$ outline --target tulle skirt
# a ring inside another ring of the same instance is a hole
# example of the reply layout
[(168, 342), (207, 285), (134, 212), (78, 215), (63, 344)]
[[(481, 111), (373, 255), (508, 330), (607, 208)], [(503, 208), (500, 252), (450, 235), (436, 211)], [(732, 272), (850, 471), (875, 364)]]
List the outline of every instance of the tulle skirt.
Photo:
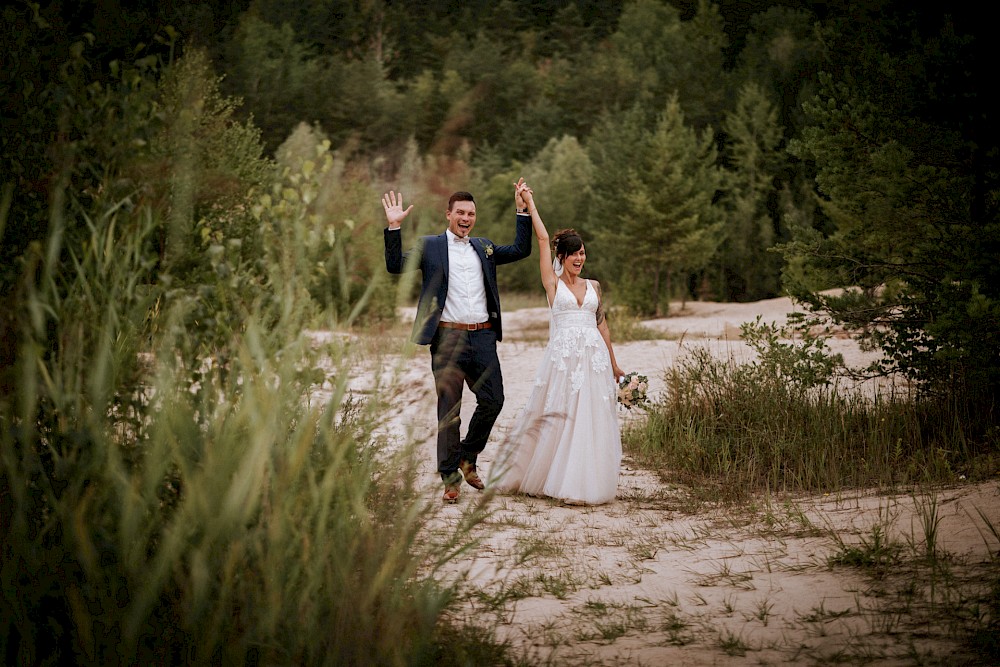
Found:
[(546, 496), (572, 503), (599, 504), (613, 500), (616, 494), (622, 453), (615, 387), (607, 348), (595, 325), (563, 327), (555, 330), (537, 371), (532, 391), (499, 458), (498, 487), (504, 491)]

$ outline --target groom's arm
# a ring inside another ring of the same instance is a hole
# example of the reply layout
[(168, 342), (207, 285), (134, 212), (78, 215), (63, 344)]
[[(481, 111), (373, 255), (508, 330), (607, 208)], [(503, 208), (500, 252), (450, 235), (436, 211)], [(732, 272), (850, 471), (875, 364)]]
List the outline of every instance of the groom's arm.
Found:
[(399, 274), (403, 272), (404, 264), (404, 257), (402, 251), (402, 232), (400, 228), (384, 228), (385, 259), (387, 271), (391, 274)]
[(531, 255), (531, 249), (532, 227), (530, 215), (522, 214), (517, 214), (516, 219), (516, 230), (514, 243), (510, 245), (500, 246), (496, 249), (495, 263), (499, 265), (516, 261), (526, 258)]
[(392, 274), (399, 274), (418, 269), (424, 270), (423, 260), (425, 247), (431, 237), (420, 237), (415, 245), (406, 252), (402, 252), (402, 231), (398, 228), (390, 228), (384, 228), (385, 259), (387, 271)]
[(392, 274), (398, 274), (410, 268), (407, 255), (402, 252), (402, 237), (401, 224), (414, 208), (413, 204), (404, 209), (402, 192), (389, 191), (382, 196), (382, 203), (388, 225), (384, 232), (385, 258), (387, 271)]

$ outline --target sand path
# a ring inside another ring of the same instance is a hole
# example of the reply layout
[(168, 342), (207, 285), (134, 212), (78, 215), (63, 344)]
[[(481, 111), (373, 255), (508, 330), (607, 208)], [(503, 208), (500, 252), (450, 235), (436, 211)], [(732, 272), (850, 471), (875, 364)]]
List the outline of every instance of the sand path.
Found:
[[(981, 583), (991, 549), (998, 548), (978, 512), (1000, 527), (1000, 484), (957, 485), (922, 494), (879, 495), (860, 491), (820, 497), (782, 498), (764, 497), (745, 507), (725, 509), (691, 503), (684, 489), (671, 486), (625, 459), (616, 501), (597, 507), (569, 507), (552, 500), (512, 496), (495, 497), (491, 518), (478, 529), (479, 548), (454, 564), (468, 577), (462, 621), (495, 628), (534, 664), (581, 665), (866, 664), (978, 664), (947, 629), (942, 596), (969, 595)], [(645, 323), (671, 334), (671, 339), (615, 344), (620, 366), (649, 375), (652, 395), (663, 390), (662, 372), (694, 345), (707, 345), (720, 354), (748, 355), (747, 347), (738, 340), (739, 324), (761, 316), (763, 322), (782, 322), (794, 308), (786, 298), (750, 304), (688, 303), (681, 315)], [(937, 517), (937, 550), (951, 555), (953, 592), (917, 590), (898, 594), (920, 569), (904, 557), (899, 573), (877, 580), (861, 569), (829, 566), (827, 558), (847, 545), (869, 541), (881, 530), (897, 544), (923, 545), (927, 516)], [(497, 443), (508, 433), (528, 395), (547, 334), (547, 311), (540, 307), (505, 313), (505, 340), (499, 345), (507, 400), (493, 435)], [(434, 401), (427, 354), (422, 348), (396, 379), (393, 417), (387, 428), (400, 438), (415, 438), (424, 450), (422, 474), (430, 502), (439, 502), (441, 489), (434, 462)], [(442, 507), (434, 526), (447, 531), (475, 500), (476, 492), (465, 485), (458, 505)], [(849, 365), (863, 366), (869, 358), (849, 338), (832, 339), (831, 350), (843, 353)], [(488, 473), (497, 449), (492, 441), (480, 459), (481, 472)], [(475, 403), (467, 391), (461, 412), (466, 425)]]

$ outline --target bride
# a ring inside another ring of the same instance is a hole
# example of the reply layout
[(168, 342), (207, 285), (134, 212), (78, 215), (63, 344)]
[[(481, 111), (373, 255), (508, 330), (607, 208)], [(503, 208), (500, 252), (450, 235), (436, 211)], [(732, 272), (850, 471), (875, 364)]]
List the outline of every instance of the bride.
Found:
[(549, 236), (536, 208), (531, 188), (520, 182), (515, 188), (528, 207), (539, 244), (541, 280), (547, 294), (551, 318), (550, 339), (536, 374), (532, 392), (500, 459), (498, 487), (503, 490), (560, 499), (569, 504), (600, 504), (615, 499), (621, 456), (621, 443), (617, 412), (616, 379), (624, 375), (615, 359), (598, 282), (580, 277), (587, 257), (582, 238), (572, 228), (557, 232), (554, 239), (555, 262), (549, 244)]

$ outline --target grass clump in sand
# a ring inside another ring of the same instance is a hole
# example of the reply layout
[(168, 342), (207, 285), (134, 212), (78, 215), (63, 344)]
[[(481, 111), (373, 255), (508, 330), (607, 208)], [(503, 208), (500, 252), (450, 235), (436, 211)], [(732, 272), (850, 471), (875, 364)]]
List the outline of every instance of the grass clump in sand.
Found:
[(718, 358), (707, 348), (695, 347), (667, 373), (665, 397), (647, 409), (647, 418), (630, 423), (622, 437), (626, 449), (639, 463), (660, 470), (666, 478), (684, 482), (704, 497), (730, 501), (745, 500), (757, 492), (823, 492), (862, 487), (893, 489), (917, 483), (939, 483), (987, 477), (995, 467), (998, 429), (991, 427), (992, 413), (969, 419), (957, 400), (918, 399), (891, 392), (848, 390), (836, 381), (844, 372), (841, 358), (827, 351), (822, 339), (806, 337), (794, 344), (782, 342), (779, 329), (758, 323), (744, 325), (743, 337), (757, 352), (757, 359), (744, 363)]

